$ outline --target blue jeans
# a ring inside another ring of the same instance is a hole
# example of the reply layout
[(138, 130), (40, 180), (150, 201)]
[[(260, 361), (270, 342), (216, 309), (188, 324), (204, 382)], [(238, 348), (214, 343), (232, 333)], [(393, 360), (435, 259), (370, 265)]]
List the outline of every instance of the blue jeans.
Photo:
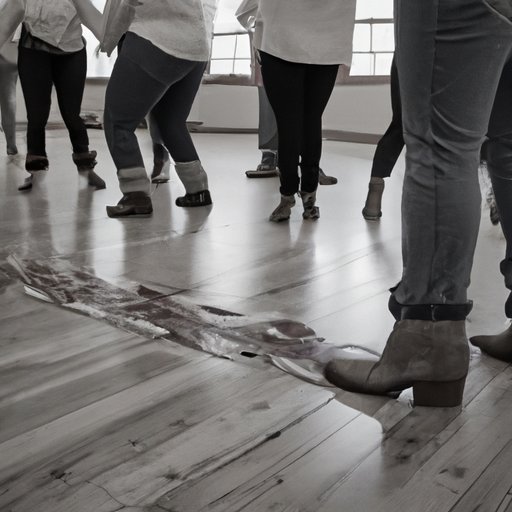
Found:
[[(512, 25), (489, 10), (481, 0), (395, 0), (397, 59), (403, 114), (404, 139), (406, 144), (406, 168), (402, 200), (402, 236), (403, 270), (402, 280), (394, 292), (395, 299), (402, 304), (466, 304), (474, 252), (479, 228), (481, 199), (478, 178), (479, 151), (489, 125), (493, 103), (503, 70), (511, 57), (512, 41)], [(504, 132), (508, 138), (512, 132), (512, 116), (508, 115)], [(512, 145), (508, 145), (507, 157), (512, 159)], [(506, 203), (512, 203), (512, 195), (508, 195)]]

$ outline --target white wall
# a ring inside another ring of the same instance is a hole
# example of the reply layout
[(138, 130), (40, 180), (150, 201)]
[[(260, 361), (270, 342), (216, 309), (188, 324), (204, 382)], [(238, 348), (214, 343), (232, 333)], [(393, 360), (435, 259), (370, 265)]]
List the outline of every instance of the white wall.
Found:
[[(391, 118), (389, 85), (348, 85), (336, 86), (323, 118), (325, 129), (374, 134), (383, 134)], [(226, 128), (256, 129), (258, 120), (258, 106), (256, 87), (223, 85), (202, 85), (190, 114), (190, 120), (203, 122), (203, 127)], [(81, 110), (103, 113), (105, 84), (90, 81), (87, 85)], [(18, 91), (18, 121), (25, 121), (26, 115), (21, 91)], [(54, 99), (49, 122), (61, 122), (56, 100)]]

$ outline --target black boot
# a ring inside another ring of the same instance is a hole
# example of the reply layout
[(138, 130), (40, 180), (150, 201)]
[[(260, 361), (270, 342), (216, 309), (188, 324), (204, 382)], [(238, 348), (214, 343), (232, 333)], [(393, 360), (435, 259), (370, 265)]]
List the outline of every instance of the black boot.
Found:
[(74, 162), (77, 167), (78, 172), (88, 172), (88, 185), (96, 188), (97, 189), (105, 189), (106, 187), (105, 181), (98, 175), (95, 173), (94, 169), (97, 164), (96, 158), (97, 152), (93, 150), (88, 152), (80, 153), (73, 153), (72, 157)]
[(27, 154), (25, 162), (25, 169), (30, 172), (37, 171), (47, 171), (49, 166), (49, 162), (47, 157), (38, 155)]
[(177, 206), (182, 207), (197, 207), (211, 205), (212, 201), (211, 196), (209, 190), (205, 190), (194, 193), (187, 193), (183, 196), (177, 198), (175, 202)]
[(108, 216), (112, 218), (121, 217), (146, 217), (151, 215), (153, 210), (151, 199), (145, 192), (129, 192), (124, 194), (116, 206), (107, 206), (106, 208)]

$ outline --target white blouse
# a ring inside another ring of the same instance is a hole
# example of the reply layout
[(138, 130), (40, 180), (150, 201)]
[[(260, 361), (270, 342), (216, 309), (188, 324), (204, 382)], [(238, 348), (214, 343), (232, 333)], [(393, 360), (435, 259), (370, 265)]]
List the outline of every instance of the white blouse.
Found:
[(213, 26), (218, 0), (146, 0), (135, 9), (135, 16), (128, 30), (146, 39), (165, 52), (179, 58), (194, 61), (206, 61), (210, 59), (211, 42), (213, 34)]
[(255, 47), (276, 57), (292, 62), (311, 64), (344, 64), (350, 67), (352, 56), (352, 43), (355, 19), (356, 0), (259, 0), (259, 9), (256, 22)]

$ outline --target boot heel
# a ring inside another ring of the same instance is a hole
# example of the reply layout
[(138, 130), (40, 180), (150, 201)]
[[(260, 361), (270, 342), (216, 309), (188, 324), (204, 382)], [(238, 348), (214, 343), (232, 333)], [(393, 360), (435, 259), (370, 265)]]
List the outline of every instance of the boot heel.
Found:
[(421, 381), (413, 384), (413, 388), (414, 406), (441, 407), (455, 407), (461, 405), (462, 401), (466, 377), (455, 381), (443, 382)]

